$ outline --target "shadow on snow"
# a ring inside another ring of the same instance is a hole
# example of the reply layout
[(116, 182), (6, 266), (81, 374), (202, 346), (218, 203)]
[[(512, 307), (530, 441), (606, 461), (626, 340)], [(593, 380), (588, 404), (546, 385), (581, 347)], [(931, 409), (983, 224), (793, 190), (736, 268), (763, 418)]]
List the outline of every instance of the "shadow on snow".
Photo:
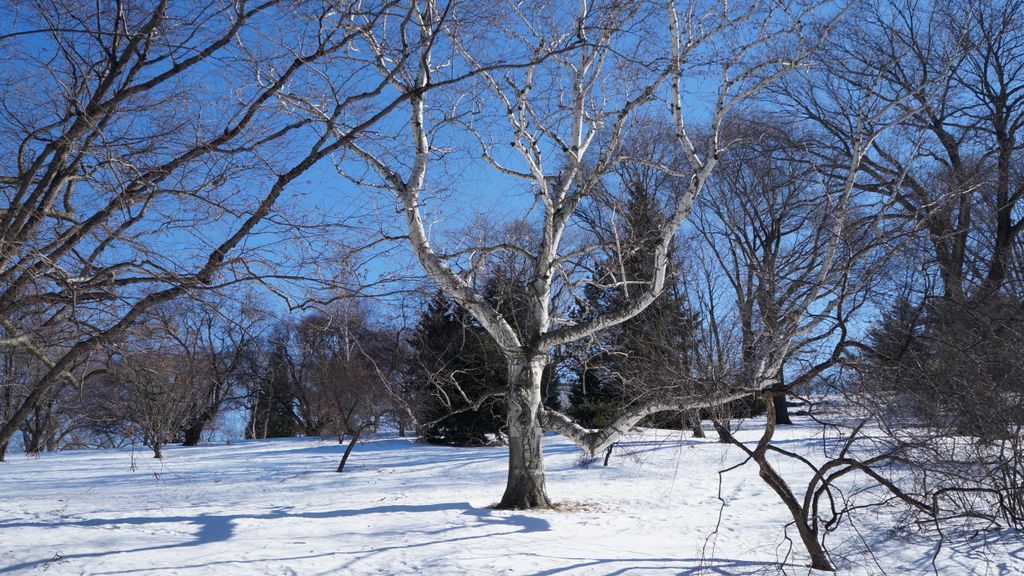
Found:
[[(479, 525), (516, 528), (501, 534), (549, 531), (550, 527), (548, 520), (519, 514), (505, 515), (483, 508), (476, 508), (464, 502), (423, 505), (388, 505), (359, 509), (316, 512), (296, 512), (286, 509), (278, 509), (262, 514), (246, 514), (226, 515), (204, 514), (189, 516), (98, 518), (61, 522), (58, 526), (92, 528), (125, 525), (144, 526), (166, 524), (186, 523), (199, 526), (188, 541), (171, 544), (142, 547), (125, 550), (117, 549), (99, 552), (60, 555), (52, 559), (38, 559), (0, 568), (1, 575), (35, 567), (44, 567), (54, 561), (63, 562), (80, 559), (101, 558), (106, 556), (193, 547), (226, 542), (235, 535), (236, 520), (255, 520), (304, 519), (315, 520), (348, 518), (380, 514), (403, 513), (423, 513), (443, 511), (460, 511)], [(413, 548), (445, 543), (486, 538), (495, 534), (485, 533), (471, 536), (457, 536), (446, 539), (377, 548), (369, 552), (373, 554), (400, 548)], [(16, 528), (52, 528), (54, 523), (40, 522), (0, 522), (0, 532)], [(427, 534), (438, 534), (472, 526), (468, 525), (457, 525), (423, 532)], [(142, 571), (154, 570), (151, 565)]]

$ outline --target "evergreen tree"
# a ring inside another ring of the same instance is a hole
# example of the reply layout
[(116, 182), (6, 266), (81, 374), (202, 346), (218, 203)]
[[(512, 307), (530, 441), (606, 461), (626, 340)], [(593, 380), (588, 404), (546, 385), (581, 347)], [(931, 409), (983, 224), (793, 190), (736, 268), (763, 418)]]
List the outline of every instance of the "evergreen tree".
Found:
[(869, 331), (869, 342), (875, 354), (868, 357), (868, 361), (880, 366), (894, 366), (898, 364), (909, 354), (921, 353), (922, 345), (920, 338), (926, 317), (922, 307), (915, 305), (905, 298), (901, 298), (894, 306), (892, 310), (884, 312), (878, 323)]
[(883, 316), (868, 335), (872, 353), (865, 355), (860, 378), (860, 388), (885, 403), (879, 411), (894, 419), (908, 419), (945, 429), (944, 433), (978, 437), (985, 441), (1004, 438), (1009, 430), (1020, 429), (1024, 409), (1024, 350), (1019, 337), (1024, 330), (1024, 306), (1011, 295), (995, 295), (980, 303), (940, 299), (919, 305), (902, 300)]
[[(430, 423), (419, 430), (422, 437), (429, 442), (457, 445), (475, 445), (488, 443), (488, 435), (497, 435), (504, 426), (505, 404), (503, 394), (507, 379), (507, 367), (503, 356), (491, 339), (486, 336), (465, 311), (438, 292), (427, 307), (409, 342), (410, 348), (405, 373), (409, 388), (415, 391), (417, 420)], [(488, 394), (495, 395), (474, 410), (470, 409), (476, 400)]]
[(254, 400), (247, 432), (249, 437), (260, 438), (292, 437), (296, 432), (296, 419), (294, 411), (295, 400), (290, 375), (287, 342), (288, 335), (279, 329), (277, 335), (271, 339), (270, 348), (265, 365), (257, 380)]
[[(617, 416), (625, 405), (649, 396), (671, 394), (689, 379), (688, 356), (696, 317), (689, 310), (676, 275), (674, 263), (669, 262), (665, 292), (645, 310), (625, 323), (604, 332), (602, 339), (576, 351), (575, 370), (576, 380), (570, 391), (570, 414), (585, 427), (604, 427)], [(626, 178), (626, 200), (623, 207), (624, 233), (617, 245), (621, 247), (599, 270), (594, 281), (586, 290), (586, 309), (577, 316), (599, 315), (628, 305), (632, 295), (650, 281), (658, 230), (665, 216), (644, 178)], [(678, 426), (682, 419), (673, 417), (671, 421)], [(663, 417), (660, 423), (668, 423)]]

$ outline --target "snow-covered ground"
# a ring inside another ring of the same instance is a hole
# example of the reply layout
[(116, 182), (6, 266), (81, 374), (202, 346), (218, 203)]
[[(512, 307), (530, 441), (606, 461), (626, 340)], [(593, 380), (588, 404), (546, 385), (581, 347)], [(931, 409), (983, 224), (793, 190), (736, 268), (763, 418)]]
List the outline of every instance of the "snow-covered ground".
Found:
[[(748, 465), (723, 475), (719, 500), (718, 471), (742, 460), (737, 449), (674, 432), (650, 430), (632, 435), (613, 456), (609, 466), (576, 467), (579, 451), (564, 439), (549, 435), (545, 444), (549, 495), (563, 506), (558, 511), (508, 512), (487, 508), (499, 499), (504, 485), (506, 451), (502, 448), (451, 448), (423, 445), (407, 439), (385, 438), (366, 441), (356, 449), (344, 474), (333, 472), (343, 448), (335, 443), (311, 439), (251, 441), (191, 448), (169, 447), (162, 462), (146, 451), (78, 451), (30, 457), (15, 455), (0, 467), (0, 574), (332, 574), (562, 574), (806, 574), (804, 549), (786, 539), (787, 511)], [(969, 542), (947, 543), (936, 552), (935, 541), (920, 535), (894, 532), (887, 512), (863, 512), (827, 540), (843, 574), (931, 574), (1005, 574), (1024, 574), (1024, 542), (1009, 533), (982, 535)], [(822, 452), (813, 428), (800, 425), (783, 429), (776, 437), (781, 446), (810, 455)], [(795, 488), (808, 476), (787, 461), (782, 466)], [(759, 421), (753, 420), (739, 436), (749, 440), (756, 438)]]

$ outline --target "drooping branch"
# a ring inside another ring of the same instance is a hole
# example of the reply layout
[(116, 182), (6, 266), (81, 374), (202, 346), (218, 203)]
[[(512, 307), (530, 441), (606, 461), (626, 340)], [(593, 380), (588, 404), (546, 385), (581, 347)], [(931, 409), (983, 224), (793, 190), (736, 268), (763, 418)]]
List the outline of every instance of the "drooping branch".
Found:
[(618, 440), (631, 430), (645, 418), (652, 415), (665, 412), (684, 412), (721, 407), (730, 403), (751, 396), (750, 391), (724, 393), (713, 397), (691, 397), (675, 400), (658, 400), (646, 403), (638, 403), (628, 408), (619, 417), (606, 427), (599, 429), (588, 429), (581, 426), (564, 414), (555, 410), (545, 409), (542, 413), (542, 421), (545, 428), (558, 433), (569, 439), (592, 455), (596, 455)]

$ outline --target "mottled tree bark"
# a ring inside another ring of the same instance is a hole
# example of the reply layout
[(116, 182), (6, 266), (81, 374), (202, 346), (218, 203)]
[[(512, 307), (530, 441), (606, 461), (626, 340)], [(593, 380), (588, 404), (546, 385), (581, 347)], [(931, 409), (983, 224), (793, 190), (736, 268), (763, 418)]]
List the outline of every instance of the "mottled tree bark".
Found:
[(541, 379), (547, 359), (545, 354), (536, 354), (532, 356), (514, 357), (509, 362), (508, 430), (509, 455), (508, 478), (504, 495), (496, 507), (500, 509), (518, 509), (551, 508), (551, 503), (546, 492), (542, 448), (543, 429), (541, 425)]

